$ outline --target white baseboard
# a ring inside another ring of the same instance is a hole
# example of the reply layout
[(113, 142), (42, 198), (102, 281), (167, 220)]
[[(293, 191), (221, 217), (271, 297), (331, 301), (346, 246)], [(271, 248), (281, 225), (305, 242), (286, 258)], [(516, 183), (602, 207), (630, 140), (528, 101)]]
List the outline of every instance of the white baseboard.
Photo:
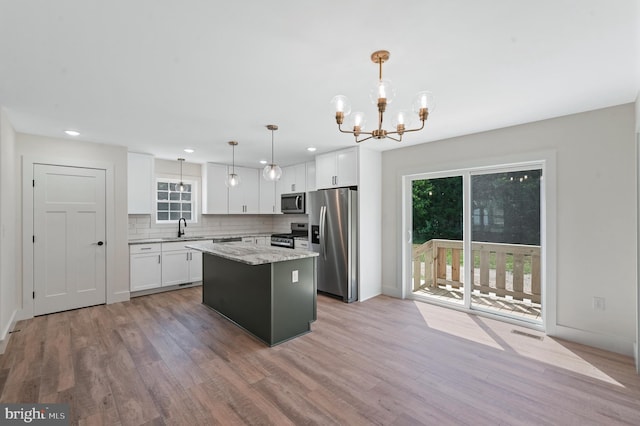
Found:
[(382, 289), (382, 294), (393, 297), (398, 298), (402, 298), (402, 290), (401, 288), (395, 287), (383, 286)]
[(131, 298), (159, 293), (186, 288), (198, 286), (202, 286), (202, 282), (198, 281), (193, 283), (178, 285), (154, 288), (155, 289), (143, 290), (137, 291), (130, 294)]
[(108, 299), (106, 303), (110, 304), (128, 301), (130, 300), (130, 292), (128, 291), (124, 291), (120, 292), (109, 295)]
[(617, 336), (581, 330), (559, 325), (555, 325), (553, 334), (547, 333), (551, 336), (578, 343), (613, 352), (632, 357), (635, 357), (634, 341)]
[(11, 319), (8, 323), (7, 327), (2, 331), (2, 335), (0, 337), (0, 355), (4, 353), (9, 342), (11, 336), (11, 332), (15, 329), (16, 324), (18, 320), (17, 317), (17, 310), (14, 310), (12, 314)]
[(371, 299), (378, 296), (383, 293), (376, 293), (371, 295), (370, 295), (365, 298), (360, 299), (360, 297), (358, 301), (360, 302), (363, 302), (367, 300)]

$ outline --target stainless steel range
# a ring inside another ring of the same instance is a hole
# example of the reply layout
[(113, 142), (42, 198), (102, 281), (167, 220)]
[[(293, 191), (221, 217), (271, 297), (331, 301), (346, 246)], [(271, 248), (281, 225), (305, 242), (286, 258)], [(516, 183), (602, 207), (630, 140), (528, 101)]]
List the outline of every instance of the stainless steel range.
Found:
[(295, 248), (295, 242), (296, 238), (304, 238), (308, 239), (308, 223), (291, 223), (291, 232), (286, 234), (273, 234), (271, 237), (271, 246), (276, 246), (290, 248), (292, 249)]

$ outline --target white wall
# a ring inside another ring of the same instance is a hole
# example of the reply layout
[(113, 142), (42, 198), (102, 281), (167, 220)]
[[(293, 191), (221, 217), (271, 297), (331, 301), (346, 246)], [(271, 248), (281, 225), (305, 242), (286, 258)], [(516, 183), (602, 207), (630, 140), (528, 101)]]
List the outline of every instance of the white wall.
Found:
[[(444, 164), (456, 164), (468, 167), (485, 163), (487, 158), (518, 155), (542, 151), (555, 153), (556, 164), (555, 182), (546, 182), (556, 191), (555, 228), (556, 252), (555, 261), (556, 309), (549, 318), (555, 317), (555, 324), (547, 324), (547, 332), (572, 340), (631, 355), (636, 338), (636, 228), (636, 203), (637, 195), (634, 127), (635, 115), (633, 103), (610, 108), (393, 150), (383, 153), (382, 205), (383, 221), (383, 290), (389, 294), (401, 294), (400, 235), (401, 220), (400, 199), (400, 178), (404, 170), (436, 170)], [(593, 311), (593, 296), (605, 297), (607, 309), (603, 312)]]
[(380, 171), (382, 163), (380, 152), (367, 149), (360, 145), (358, 153), (358, 158), (359, 236), (359, 300), (364, 301), (382, 293), (381, 264), (381, 228), (382, 224), (381, 213), (381, 178)]
[(18, 133), (16, 137), (16, 152), (21, 173), (21, 182), (20, 191), (23, 196), (20, 216), (21, 220), (19, 229), (23, 229), (23, 235), (19, 242), (18, 252), (22, 256), (18, 259), (23, 265), (19, 281), (23, 284), (20, 290), (23, 298), (23, 308), (20, 318), (27, 318), (33, 315), (33, 302), (30, 296), (33, 286), (32, 267), (32, 253), (29, 249), (32, 232), (32, 198), (31, 177), (33, 173), (33, 163), (43, 163), (72, 166), (106, 168), (107, 210), (106, 214), (107, 236), (107, 304), (129, 299), (129, 272), (127, 194), (127, 147), (23, 134)]
[(16, 229), (18, 199), (17, 194), (17, 177), (15, 163), (15, 133), (4, 108), (0, 107), (0, 236), (0, 353), (2, 353), (8, 341), (8, 333), (13, 327), (20, 305), (18, 291), (16, 252), (16, 241), (18, 233)]

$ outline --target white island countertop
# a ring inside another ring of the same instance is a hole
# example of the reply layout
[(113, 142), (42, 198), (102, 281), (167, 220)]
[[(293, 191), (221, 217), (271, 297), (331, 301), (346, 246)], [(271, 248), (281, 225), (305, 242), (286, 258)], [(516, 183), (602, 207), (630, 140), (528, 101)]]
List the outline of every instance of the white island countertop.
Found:
[(235, 261), (251, 265), (258, 265), (314, 257), (318, 256), (318, 253), (299, 249), (293, 249), (271, 246), (265, 246), (248, 243), (237, 242), (221, 243), (208, 243), (195, 243), (185, 245), (186, 247), (209, 254)]

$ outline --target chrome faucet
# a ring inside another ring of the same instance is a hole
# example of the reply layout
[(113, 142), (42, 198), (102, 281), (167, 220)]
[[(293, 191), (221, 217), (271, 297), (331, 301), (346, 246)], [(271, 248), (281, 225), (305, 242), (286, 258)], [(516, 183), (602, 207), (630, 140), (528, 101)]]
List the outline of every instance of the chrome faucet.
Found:
[(178, 220), (178, 238), (179, 238), (185, 234), (185, 232), (182, 228), (181, 230), (181, 222), (184, 221), (184, 225), (185, 229), (187, 227), (187, 223), (185, 217), (184, 219), (183, 217)]

